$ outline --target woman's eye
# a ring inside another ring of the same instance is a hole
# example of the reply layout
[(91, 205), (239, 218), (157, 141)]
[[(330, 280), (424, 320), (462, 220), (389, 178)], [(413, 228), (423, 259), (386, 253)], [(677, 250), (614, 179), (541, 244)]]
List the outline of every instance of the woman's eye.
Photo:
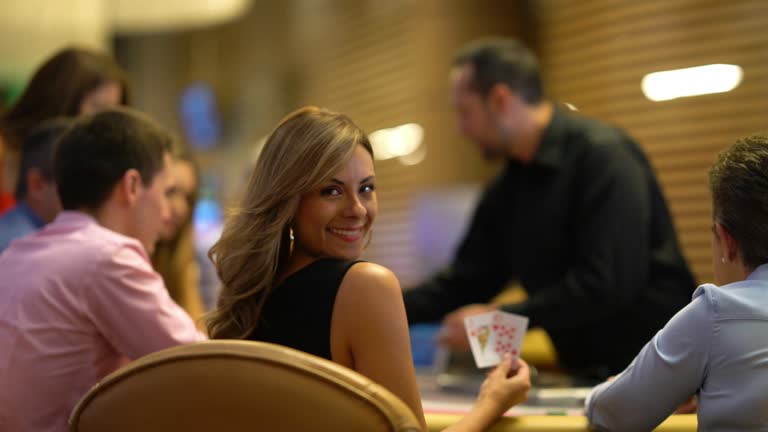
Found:
[(361, 193), (370, 193), (374, 191), (375, 191), (375, 185), (373, 184), (366, 184), (368, 185), (363, 185), (360, 190)]
[(334, 187), (330, 187), (321, 190), (321, 195), (326, 196), (337, 196), (341, 194), (341, 192), (338, 188)]

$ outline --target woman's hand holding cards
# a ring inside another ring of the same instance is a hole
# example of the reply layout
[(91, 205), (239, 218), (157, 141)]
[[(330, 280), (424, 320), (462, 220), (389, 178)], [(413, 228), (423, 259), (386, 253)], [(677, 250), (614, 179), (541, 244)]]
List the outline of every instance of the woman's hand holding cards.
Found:
[(476, 402), (471, 411), (457, 423), (444, 430), (444, 432), (450, 431), (454, 432), (477, 431), (487, 430), (511, 407), (526, 400), (531, 387), (529, 367), (525, 361), (515, 358), (508, 352), (494, 370), (490, 372), (482, 385)]
[(481, 387), (477, 402), (478, 404), (485, 403), (495, 405), (499, 416), (506, 412), (509, 408), (526, 400), (531, 387), (530, 376), (530, 369), (526, 362), (507, 353), (497, 367), (492, 371), (488, 375)]

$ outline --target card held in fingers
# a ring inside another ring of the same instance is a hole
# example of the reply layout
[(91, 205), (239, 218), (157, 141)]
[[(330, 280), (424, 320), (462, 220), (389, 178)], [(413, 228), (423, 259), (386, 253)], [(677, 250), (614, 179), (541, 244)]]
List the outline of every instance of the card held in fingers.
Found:
[(515, 358), (519, 357), (523, 339), (528, 327), (528, 318), (523, 316), (500, 311), (495, 311), (466, 317), (464, 321), (465, 327), (473, 355), (478, 368), (485, 368), (497, 365), (502, 359), (504, 354), (508, 352)]

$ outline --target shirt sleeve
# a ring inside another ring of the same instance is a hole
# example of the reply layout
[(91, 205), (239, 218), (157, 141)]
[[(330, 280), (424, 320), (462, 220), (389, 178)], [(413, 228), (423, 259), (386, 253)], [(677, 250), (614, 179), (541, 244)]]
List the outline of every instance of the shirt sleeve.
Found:
[[(530, 317), (530, 325), (552, 330), (586, 324), (602, 320), (605, 315), (635, 304), (642, 290), (647, 288), (650, 257), (650, 230), (652, 205), (650, 183), (648, 176), (652, 174), (641, 159), (627, 149), (621, 135), (615, 135), (599, 144), (594, 144), (578, 169), (579, 174), (575, 179), (574, 190), (577, 195), (570, 217), (573, 221), (574, 239), (568, 246), (572, 251), (568, 268), (558, 280), (531, 293), (525, 302), (503, 306), (503, 310)], [(574, 198), (561, 197), (566, 201)]]
[(89, 314), (96, 327), (113, 346), (123, 355), (134, 360), (149, 353), (178, 345), (202, 340), (206, 338), (198, 331), (189, 315), (171, 299), (159, 274), (154, 271), (149, 263), (135, 246), (122, 246), (107, 260), (98, 267), (93, 288), (86, 294)]
[(625, 431), (647, 431), (653, 429), (667, 418), (675, 409), (700, 388), (707, 373), (707, 367), (713, 333), (713, 308), (706, 294), (699, 296), (672, 318), (669, 322), (641, 351), (628, 368), (613, 380), (597, 386), (587, 400), (586, 413), (591, 425), (598, 430)]
[(475, 211), (467, 232), (459, 247), (452, 264), (449, 268), (439, 273), (423, 284), (405, 291), (404, 298), (409, 323), (436, 321), (455, 309), (466, 304), (489, 301), (500, 290), (515, 271), (503, 259), (503, 245), (499, 237), (499, 211), (498, 206), (501, 193), (497, 179), (484, 193)]

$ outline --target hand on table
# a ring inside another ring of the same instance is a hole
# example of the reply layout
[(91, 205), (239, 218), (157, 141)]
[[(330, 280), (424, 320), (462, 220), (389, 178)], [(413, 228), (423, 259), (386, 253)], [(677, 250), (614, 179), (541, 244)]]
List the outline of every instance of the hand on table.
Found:
[(697, 412), (697, 399), (695, 395), (689, 398), (684, 402), (675, 410), (674, 414), (692, 414)]
[(469, 350), (469, 343), (464, 326), (464, 318), (470, 316), (497, 310), (497, 306), (489, 304), (472, 304), (457, 309), (444, 317), (442, 324), (442, 328), (440, 332), (438, 340), (441, 345), (454, 351), (464, 352)]

